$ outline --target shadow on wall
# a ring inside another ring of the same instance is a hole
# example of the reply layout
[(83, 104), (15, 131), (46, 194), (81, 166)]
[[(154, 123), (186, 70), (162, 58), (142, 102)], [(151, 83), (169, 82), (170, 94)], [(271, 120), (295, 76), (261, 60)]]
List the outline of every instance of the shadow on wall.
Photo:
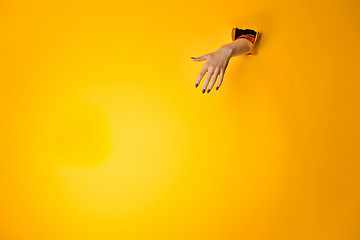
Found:
[(254, 55), (258, 55), (258, 51), (260, 47), (261, 44), (262, 32), (259, 32), (258, 35), (256, 43), (254, 47), (254, 51), (253, 53)]

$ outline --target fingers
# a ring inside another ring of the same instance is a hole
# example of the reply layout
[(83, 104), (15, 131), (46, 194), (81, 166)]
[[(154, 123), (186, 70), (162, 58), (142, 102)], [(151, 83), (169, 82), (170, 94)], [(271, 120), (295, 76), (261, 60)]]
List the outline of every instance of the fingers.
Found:
[[(206, 63), (203, 68), (199, 74), (195, 84), (195, 88), (196, 86), (197, 88), (200, 83), (206, 72), (207, 72), (207, 74), (205, 78), (203, 86), (202, 93), (205, 93), (206, 89), (208, 94), (212, 89), (216, 82), (216, 81), (219, 74), (219, 78), (216, 90), (218, 90), (222, 83), (224, 75), (225, 70), (216, 67), (215, 72), (212, 67), (207, 67)], [(211, 77), (211, 82), (210, 80)], [(210, 85), (209, 83), (210, 81)], [(209, 88), (208, 86), (209, 84)]]
[(221, 69), (220, 72), (218, 83), (216, 89), (217, 90), (218, 90), (222, 83), (224, 75), (225, 70)]
[(218, 84), (217, 85), (216, 90), (218, 90), (222, 83), (225, 71), (224, 67), (220, 67), (220, 65), (225, 65), (218, 62), (220, 61), (215, 61), (223, 56), (214, 55), (214, 59), (208, 56), (211, 54), (207, 54), (202, 56), (195, 58), (196, 57), (191, 57), (192, 61), (198, 62), (208, 60), (203, 67), (198, 76), (195, 85), (197, 88), (201, 81), (205, 74), (206, 74), (202, 90), (202, 93), (205, 93), (206, 89), (208, 94), (212, 89), (215, 84), (218, 77), (219, 76)]
[(208, 94), (212, 89), (215, 83), (220, 70), (217, 68), (214, 72), (214, 73), (211, 79), (209, 87), (207, 91)]
[(209, 68), (208, 71), (208, 72), (204, 81), (203, 90), (202, 88), (202, 93), (205, 93), (207, 87), (209, 83), (210, 77), (212, 76), (213, 72), (213, 68)]
[(200, 72), (197, 78), (195, 85), (195, 87), (199, 87), (198, 86), (201, 80), (207, 71), (207, 65), (205, 64), (203, 68)]

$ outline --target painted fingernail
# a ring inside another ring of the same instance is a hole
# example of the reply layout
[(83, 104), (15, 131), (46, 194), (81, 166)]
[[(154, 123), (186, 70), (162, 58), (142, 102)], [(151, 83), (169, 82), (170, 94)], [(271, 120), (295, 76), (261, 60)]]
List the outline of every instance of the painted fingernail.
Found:
[(208, 89), (207, 92), (208, 94), (210, 91), (210, 89)]
[(203, 89), (202, 91), (203, 95), (205, 93), (205, 89)]
[(195, 57), (191, 57), (191, 59), (195, 59)]
[(198, 83), (197, 84), (196, 82), (195, 87), (198, 87)]
[(219, 87), (217, 85), (216, 89), (217, 91)]

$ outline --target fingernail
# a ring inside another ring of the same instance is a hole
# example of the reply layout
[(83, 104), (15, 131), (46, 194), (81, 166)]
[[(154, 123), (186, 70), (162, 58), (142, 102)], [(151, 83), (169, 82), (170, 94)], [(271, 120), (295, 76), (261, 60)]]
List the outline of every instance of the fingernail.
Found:
[(195, 87), (198, 87), (198, 83), (197, 84), (196, 82)]
[(210, 89), (208, 89), (207, 92), (208, 94), (210, 91)]
[(217, 91), (219, 87), (217, 85), (216, 89)]
[(202, 91), (203, 95), (205, 93), (205, 89), (203, 89)]
[(195, 59), (195, 57), (191, 57), (191, 59)]

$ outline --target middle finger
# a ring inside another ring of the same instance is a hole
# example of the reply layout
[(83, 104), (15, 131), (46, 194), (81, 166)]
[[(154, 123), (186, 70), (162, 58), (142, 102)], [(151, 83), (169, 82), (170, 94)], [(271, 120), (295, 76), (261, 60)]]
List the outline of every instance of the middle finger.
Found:
[(207, 71), (207, 65), (205, 64), (198, 76), (196, 82), (195, 86), (197, 87), (199, 84), (201, 80)]
[(214, 70), (213, 69), (209, 69), (205, 79), (204, 81), (203, 90), (202, 88), (202, 93), (205, 93), (207, 87), (211, 76), (212, 76)]

